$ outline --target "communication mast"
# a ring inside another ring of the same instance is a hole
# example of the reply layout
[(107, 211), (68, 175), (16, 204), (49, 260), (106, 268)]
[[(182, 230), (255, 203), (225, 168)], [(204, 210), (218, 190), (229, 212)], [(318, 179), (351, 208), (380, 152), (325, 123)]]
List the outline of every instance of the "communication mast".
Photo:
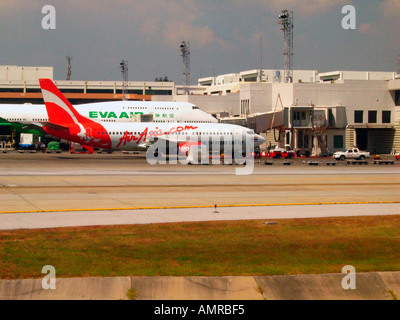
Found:
[(120, 66), (123, 77), (122, 90), (122, 100), (125, 101), (127, 100), (128, 79), (128, 61), (126, 60), (121, 60)]
[(398, 54), (398, 60), (397, 64), (398, 68), (398, 73), (400, 76), (400, 54)]
[(259, 78), (258, 77), (257, 81), (262, 82), (263, 70), (262, 66), (263, 62), (263, 58), (262, 60), (263, 54), (263, 39), (261, 34), (260, 39), (260, 61)]
[(189, 94), (190, 78), (190, 43), (185, 41), (182, 41), (180, 48), (181, 55), (183, 59), (183, 82), (185, 96)]
[(67, 76), (66, 80), (69, 80), (67, 81), (71, 80), (71, 64), (72, 56), (67, 55), (69, 56), (66, 57), (67, 63)]
[(277, 23), (282, 25), (282, 29), (281, 29), (284, 33), (284, 53), (283, 51), (284, 59), (284, 82), (289, 83), (293, 83), (293, 11), (289, 11), (285, 9), (281, 11), (281, 14), (277, 17), (281, 20)]

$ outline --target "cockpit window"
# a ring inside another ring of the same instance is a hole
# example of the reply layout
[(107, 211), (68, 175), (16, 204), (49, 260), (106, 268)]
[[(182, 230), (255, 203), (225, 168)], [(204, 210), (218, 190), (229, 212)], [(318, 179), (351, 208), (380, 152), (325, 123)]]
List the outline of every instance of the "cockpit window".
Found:
[(198, 109), (200, 108), (196, 106), (192, 106), (192, 109)]
[(255, 131), (247, 131), (247, 134), (252, 135), (256, 134), (253, 132)]

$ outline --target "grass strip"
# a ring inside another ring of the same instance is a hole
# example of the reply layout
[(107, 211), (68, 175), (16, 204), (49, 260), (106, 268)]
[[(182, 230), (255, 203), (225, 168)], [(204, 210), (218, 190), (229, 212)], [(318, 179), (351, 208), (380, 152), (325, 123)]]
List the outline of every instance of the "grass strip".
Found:
[(35, 278), (42, 278), (41, 270), (44, 265), (54, 265), (58, 277), (115, 276), (181, 276), (278, 275), (325, 273), (339, 273), (344, 265), (353, 265), (357, 272), (386, 271), (400, 271), (400, 216), (375, 216), (371, 217), (360, 217), (277, 220), (277, 224), (264, 224), (262, 220), (183, 223), (65, 228), (33, 230), (0, 231), (0, 279)]

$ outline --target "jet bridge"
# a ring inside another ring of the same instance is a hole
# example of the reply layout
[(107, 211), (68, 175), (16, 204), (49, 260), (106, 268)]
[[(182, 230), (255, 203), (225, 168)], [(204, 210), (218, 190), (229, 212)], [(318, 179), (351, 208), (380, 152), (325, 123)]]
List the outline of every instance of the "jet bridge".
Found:
[(284, 111), (272, 111), (269, 112), (258, 114), (251, 115), (247, 117), (247, 126), (252, 129), (258, 134), (262, 132), (267, 132), (268, 130), (280, 128), (284, 126)]

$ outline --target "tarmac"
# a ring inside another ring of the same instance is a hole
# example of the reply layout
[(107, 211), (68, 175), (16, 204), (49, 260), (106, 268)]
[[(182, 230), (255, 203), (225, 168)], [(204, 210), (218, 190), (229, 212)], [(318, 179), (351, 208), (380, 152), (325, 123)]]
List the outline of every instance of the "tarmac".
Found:
[(277, 161), (271, 166), (266, 166), (262, 161), (255, 163), (253, 173), (249, 175), (235, 175), (235, 165), (149, 165), (142, 155), (104, 154), (85, 155), (73, 154), (39, 154), (0, 154), (0, 213), (81, 210), (116, 210), (134, 208), (169, 208), (174, 209), (181, 206), (191, 207), (230, 206), (249, 205), (337, 203), (394, 202), (400, 201), (400, 163), (388, 166), (349, 166), (339, 162), (337, 166), (309, 166), (299, 159), (291, 166), (283, 166), (281, 161)]
[[(310, 218), (340, 216), (387, 215), (400, 214), (400, 162), (390, 165), (374, 165), (371, 160), (368, 165), (348, 165), (340, 161), (334, 166), (325, 164), (332, 159), (318, 159), (320, 165), (312, 166), (303, 159), (294, 159), (291, 165), (284, 165), (284, 160), (274, 161), (273, 165), (265, 165), (264, 160), (256, 160), (252, 173), (248, 175), (236, 175), (237, 165), (149, 165), (143, 155), (121, 154), (28, 154), (9, 153), (0, 155), (0, 230), (78, 226), (125, 224), (169, 223), (185, 221), (260, 219), (267, 223), (288, 218)], [(357, 290), (345, 290), (340, 286), (344, 274), (252, 277), (153, 277), (81, 278), (57, 279), (57, 290), (41, 290), (41, 279), (0, 280), (0, 299), (127, 299), (127, 291), (133, 290), (136, 299), (243, 300), (274, 299), (393, 299), (400, 296), (400, 273), (396, 272), (357, 274)]]
[(373, 203), (351, 204), (277, 205), (238, 207), (223, 206), (225, 207), (189, 208), (161, 209), (128, 209), (73, 211), (25, 212), (0, 214), (0, 230), (36, 229), (67, 227), (111, 225), (166, 223), (232, 220), (254, 220), (263, 219), (267, 221), (285, 219), (337, 217), (383, 215), (398, 215), (400, 211), (400, 202), (397, 203)]

